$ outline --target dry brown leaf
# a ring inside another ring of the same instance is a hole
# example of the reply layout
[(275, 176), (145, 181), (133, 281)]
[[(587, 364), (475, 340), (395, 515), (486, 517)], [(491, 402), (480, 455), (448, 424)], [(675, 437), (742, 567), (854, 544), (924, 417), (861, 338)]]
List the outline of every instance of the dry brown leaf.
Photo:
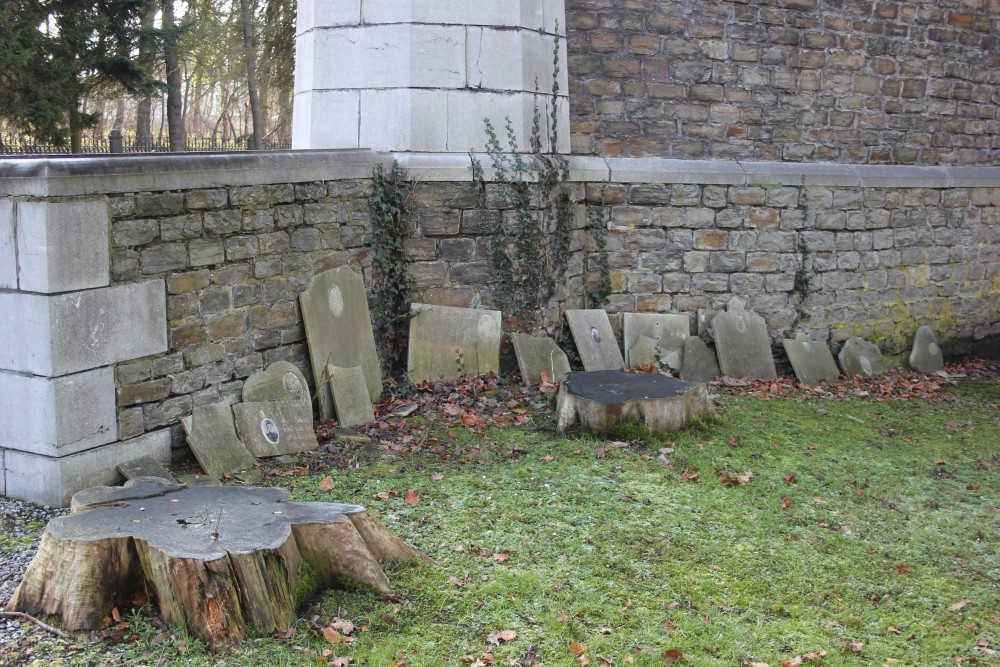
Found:
[(349, 667), (351, 659), (349, 657), (340, 656), (331, 658), (329, 663), (329, 667)]
[(341, 644), (344, 640), (344, 636), (339, 632), (331, 627), (324, 627), (322, 633), (325, 640), (332, 644)]
[(408, 505), (412, 506), (417, 505), (420, 501), (420, 497), (418, 493), (411, 489), (407, 491), (404, 497), (404, 502)]
[(574, 641), (570, 645), (568, 650), (570, 655), (576, 656), (582, 654), (587, 651), (587, 646)]
[(787, 496), (782, 496), (782, 509), (788, 509), (794, 506), (794, 502), (790, 500)]
[(839, 643), (844, 649), (845, 652), (852, 652), (857, 653), (862, 651), (864, 647), (865, 643), (860, 641), (856, 642), (847, 641), (843, 641)]
[(971, 601), (966, 599), (967, 600), (962, 600), (948, 607), (948, 611), (954, 612), (962, 609)]
[(338, 617), (333, 618), (329, 626), (341, 632), (345, 635), (350, 635), (355, 631), (356, 627), (352, 622)]
[(494, 561), (501, 563), (510, 559), (510, 555), (505, 553), (498, 553), (493, 556)]
[(585, 654), (576, 657), (576, 662), (581, 665), (584, 666), (590, 665), (590, 657)]
[(675, 649), (669, 649), (664, 651), (663, 656), (664, 662), (667, 664), (672, 664), (676, 662), (682, 658), (682, 651)]
[(331, 476), (327, 476), (322, 480), (318, 483), (318, 489), (322, 491), (333, 491), (335, 487), (335, 484)]
[(495, 631), (489, 634), (486, 641), (491, 644), (498, 645), (501, 641), (506, 642), (513, 641), (517, 636), (516, 631), (510, 630), (506, 630), (502, 631)]

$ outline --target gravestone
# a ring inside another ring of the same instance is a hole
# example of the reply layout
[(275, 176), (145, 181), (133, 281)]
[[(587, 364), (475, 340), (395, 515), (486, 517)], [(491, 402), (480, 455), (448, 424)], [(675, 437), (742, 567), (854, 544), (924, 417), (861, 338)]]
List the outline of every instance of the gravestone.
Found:
[(182, 425), (187, 435), (187, 442), (202, 468), (208, 475), (217, 479), (225, 475), (255, 468), (255, 458), (238, 438), (235, 427), (232, 407), (227, 403), (221, 402), (208, 405), (195, 407), (192, 415), (182, 420)]
[(680, 370), (683, 365), (683, 351), (685, 340), (690, 336), (690, 320), (685, 314), (625, 313), (623, 320), (623, 335), (626, 365), (630, 367), (658, 364), (661, 368), (665, 366), (673, 370)]
[(413, 383), (432, 381), (499, 372), (499, 350), (501, 334), (501, 313), (495, 310), (473, 309), (425, 304), (412, 304), (408, 356), (408, 372)]
[(567, 310), (566, 317), (584, 367), (585, 371), (620, 370), (625, 368), (625, 363), (612, 330), (607, 312), (601, 309)]
[(848, 378), (853, 378), (856, 374), (867, 379), (881, 374), (887, 369), (880, 350), (876, 345), (862, 338), (856, 336), (847, 340), (838, 355), (841, 368)]
[(337, 420), (342, 427), (350, 427), (374, 422), (375, 417), (373, 407), (368, 394), (362, 369), (358, 366), (346, 368), (328, 365), (327, 374), (330, 378), (330, 388), (335, 407)]
[(684, 381), (700, 383), (712, 381), (720, 375), (720, 368), (714, 352), (699, 336), (691, 336), (685, 339), (683, 361), (683, 366), (679, 375)]
[(242, 398), (243, 402), (286, 401), (303, 402), (311, 405), (308, 384), (304, 375), (300, 369), (290, 362), (283, 360), (272, 362), (265, 370), (254, 373), (245, 380), (242, 391)]
[(934, 331), (926, 326), (921, 326), (916, 332), (912, 349), (909, 356), (909, 364), (912, 369), (922, 373), (934, 373), (942, 370), (944, 365), (943, 354)]
[(813, 386), (819, 385), (821, 381), (834, 382), (839, 376), (839, 372), (830, 349), (825, 342), (811, 340), (803, 333), (798, 333), (794, 339), (783, 339), (783, 346), (792, 366), (794, 373), (801, 384)]
[(567, 356), (551, 338), (543, 336), (534, 336), (522, 333), (511, 333), (510, 337), (514, 348), (523, 382), (540, 383), (542, 371), (546, 373), (550, 381), (558, 381), (571, 370)]
[(363, 279), (360, 274), (346, 266), (330, 270), (313, 277), (307, 289), (299, 296), (314, 381), (317, 388), (321, 419), (333, 418), (334, 406), (325, 372), (328, 364), (344, 367), (359, 366), (363, 369), (370, 400), (377, 401), (382, 392), (382, 381)]
[(143, 456), (118, 465), (117, 467), (119, 471), (128, 481), (140, 477), (155, 477), (160, 478), (172, 483), (176, 482), (174, 476), (157, 460), (149, 456)]
[(697, 335), (705, 340), (711, 341), (713, 338), (712, 321), (719, 312), (718, 310), (698, 309), (696, 321), (697, 327)]
[(720, 312), (712, 319), (712, 328), (721, 370), (724, 375), (731, 377), (744, 377), (758, 379), (775, 379), (777, 375), (766, 326), (764, 319), (752, 311), (747, 311), (740, 299), (735, 297), (728, 302), (726, 312)]
[(234, 405), (232, 409), (239, 437), (250, 453), (257, 457), (270, 457), (313, 450), (318, 446), (313, 426), (311, 407), (300, 402), (286, 401), (264, 401), (250, 403), (246, 402)]

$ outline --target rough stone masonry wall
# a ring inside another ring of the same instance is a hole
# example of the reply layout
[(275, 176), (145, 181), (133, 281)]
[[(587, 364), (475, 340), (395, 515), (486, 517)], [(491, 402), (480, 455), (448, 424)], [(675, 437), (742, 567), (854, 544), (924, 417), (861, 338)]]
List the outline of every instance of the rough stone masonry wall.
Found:
[(886, 0), (566, 0), (573, 150), (575, 154), (898, 164), (996, 164), (1000, 153), (1000, 53), (996, 36), (1000, 26), (1000, 0), (935, 0), (927, 3)]

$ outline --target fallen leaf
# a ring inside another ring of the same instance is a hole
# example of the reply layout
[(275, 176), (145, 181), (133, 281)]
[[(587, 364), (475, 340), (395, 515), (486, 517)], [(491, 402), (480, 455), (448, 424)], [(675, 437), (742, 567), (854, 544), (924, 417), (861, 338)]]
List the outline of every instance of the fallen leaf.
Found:
[(494, 561), (501, 563), (507, 561), (510, 557), (510, 555), (505, 553), (498, 553), (493, 556)]
[(962, 609), (971, 601), (966, 599), (967, 600), (962, 600), (948, 607), (948, 611), (954, 612)]
[(893, 626), (889, 626), (887, 629), (888, 632), (898, 635), (901, 634), (901, 631)]
[(374, 494), (373, 499), (378, 500), (388, 500), (390, 497), (390, 493), (385, 491)]
[(789, 484), (792, 484), (796, 483), (796, 479), (795, 475), (790, 474), (785, 476), (784, 477), (785, 482)]
[(438, 473), (431, 476), (432, 481), (439, 481), (443, 480), (444, 476), (443, 474)]
[(118, 623), (122, 622), (122, 618), (119, 610), (116, 606), (112, 610), (111, 615), (114, 622)]
[(682, 651), (675, 649), (669, 649), (664, 651), (663, 656), (664, 662), (667, 664), (672, 664), (677, 661), (681, 659), (682, 655)]
[(411, 489), (407, 491), (404, 497), (404, 502), (409, 505), (413, 506), (418, 504), (420, 501), (420, 497), (418, 493)]
[(356, 627), (351, 621), (339, 618), (334, 618), (329, 626), (341, 632), (345, 635), (350, 635), (355, 631)]
[(506, 642), (513, 641), (517, 636), (516, 631), (510, 630), (506, 630), (502, 631), (496, 631), (489, 634), (486, 641), (491, 644), (498, 645), (501, 641)]
[(787, 496), (783, 496), (782, 499), (782, 508), (786, 509), (790, 508), (794, 506), (794, 502), (790, 500)]
[(903, 565), (898, 565), (897, 568), (898, 573), (902, 574), (905, 573), (909, 573), (911, 569), (907, 566)]
[(576, 657), (576, 662), (581, 665), (586, 666), (590, 664), (590, 657), (585, 654)]
[(187, 650), (186, 640), (182, 639), (177, 642), (177, 651), (181, 654), (185, 654)]
[(341, 644), (344, 640), (344, 636), (339, 632), (331, 627), (324, 627), (322, 633), (325, 640), (332, 644)]
[(675, 625), (672, 621), (668, 620), (664, 622), (664, 630), (668, 631), (672, 631), (675, 629)]
[(844, 649), (845, 652), (853, 652), (855, 653), (860, 652), (863, 650), (865, 643), (859, 641), (857, 642), (843, 641), (839, 643)]
[(587, 646), (574, 641), (570, 645), (568, 650), (570, 655), (577, 656), (582, 654), (587, 651)]
[(333, 491), (335, 487), (335, 484), (331, 476), (327, 476), (322, 480), (318, 483), (318, 489), (322, 491)]
[(349, 667), (351, 659), (349, 657), (339, 656), (331, 659), (329, 663), (329, 667)]
[(719, 482), (725, 485), (739, 485), (748, 483), (755, 474), (751, 471), (746, 471), (745, 473), (741, 474), (725, 470), (718, 471), (720, 475)]

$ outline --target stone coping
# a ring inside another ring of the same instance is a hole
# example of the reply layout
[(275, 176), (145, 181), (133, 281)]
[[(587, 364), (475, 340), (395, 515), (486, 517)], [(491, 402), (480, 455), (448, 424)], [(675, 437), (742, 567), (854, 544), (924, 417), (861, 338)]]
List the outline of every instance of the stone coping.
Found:
[[(196, 189), (218, 187), (368, 178), (376, 165), (390, 166), (395, 157), (411, 179), (427, 182), (458, 182), (471, 180), (470, 155), (463, 153), (380, 153), (357, 149), (300, 151), (19, 158), (0, 159), (0, 196), (48, 197)], [(808, 186), (909, 188), (1000, 187), (1000, 167), (927, 166), (691, 160), (639, 157), (568, 156), (572, 182)], [(488, 179), (493, 175), (489, 155), (478, 155)]]

